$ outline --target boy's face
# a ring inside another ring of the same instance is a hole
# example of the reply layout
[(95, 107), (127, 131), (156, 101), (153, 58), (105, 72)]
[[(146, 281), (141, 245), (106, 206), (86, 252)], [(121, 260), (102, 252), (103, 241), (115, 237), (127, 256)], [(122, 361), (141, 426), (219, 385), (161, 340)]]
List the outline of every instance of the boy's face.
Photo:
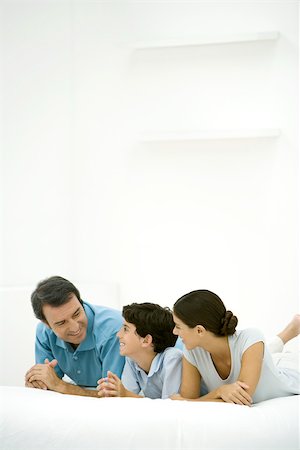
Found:
[(137, 354), (142, 348), (142, 343), (145, 339), (137, 334), (135, 325), (124, 320), (123, 325), (117, 334), (120, 342), (120, 355), (125, 356), (129, 356), (131, 357)]

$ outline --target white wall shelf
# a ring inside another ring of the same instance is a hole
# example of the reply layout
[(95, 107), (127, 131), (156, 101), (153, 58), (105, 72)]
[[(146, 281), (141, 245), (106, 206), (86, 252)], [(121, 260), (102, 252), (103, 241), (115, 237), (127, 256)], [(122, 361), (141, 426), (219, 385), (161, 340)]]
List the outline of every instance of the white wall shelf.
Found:
[(134, 49), (138, 50), (149, 49), (162, 48), (183, 47), (187, 47), (209, 45), (228, 44), (248, 42), (272, 40), (277, 40), (281, 34), (277, 31), (268, 31), (266, 32), (238, 33), (234, 34), (223, 34), (205, 35), (193, 38), (168, 39), (155, 41), (148, 41), (138, 42), (133, 45)]
[(280, 136), (280, 129), (254, 129), (242, 130), (210, 130), (181, 132), (177, 131), (145, 132), (139, 134), (138, 140), (141, 142), (155, 142), (178, 141), (189, 141), (212, 140), (244, 139), (269, 138), (276, 138)]

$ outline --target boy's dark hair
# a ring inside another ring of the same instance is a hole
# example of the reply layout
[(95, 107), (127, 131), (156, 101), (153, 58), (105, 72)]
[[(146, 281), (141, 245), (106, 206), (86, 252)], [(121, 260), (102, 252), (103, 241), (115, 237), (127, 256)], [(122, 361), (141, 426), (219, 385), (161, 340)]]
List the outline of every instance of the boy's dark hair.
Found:
[(164, 308), (157, 304), (151, 303), (133, 303), (130, 305), (124, 306), (122, 313), (125, 320), (136, 327), (136, 331), (139, 336), (144, 337), (149, 334), (152, 336), (152, 340), (155, 353), (161, 353), (168, 347), (172, 347), (175, 345), (177, 338), (173, 333), (174, 326), (175, 326), (170, 308), (166, 307)]
[(37, 319), (44, 321), (47, 321), (43, 313), (43, 306), (47, 304), (53, 307), (57, 307), (67, 303), (72, 295), (75, 295), (81, 304), (83, 304), (78, 289), (69, 281), (59, 276), (53, 276), (38, 283), (37, 287), (31, 296), (31, 302), (34, 313)]
[(223, 301), (214, 293), (208, 290), (195, 290), (179, 298), (174, 305), (173, 310), (175, 315), (190, 328), (193, 328), (198, 325), (201, 325), (209, 331), (218, 336), (224, 336), (231, 335), (235, 333), (238, 320), (236, 316), (231, 311), (227, 311)]

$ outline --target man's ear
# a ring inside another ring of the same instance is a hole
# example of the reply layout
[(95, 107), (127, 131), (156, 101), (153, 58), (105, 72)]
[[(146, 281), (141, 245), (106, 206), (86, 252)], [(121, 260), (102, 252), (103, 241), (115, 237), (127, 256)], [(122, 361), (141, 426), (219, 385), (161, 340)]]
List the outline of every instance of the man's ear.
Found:
[(152, 345), (153, 340), (151, 335), (149, 334), (148, 334), (143, 338), (142, 339), (142, 346), (145, 347), (149, 347), (147, 346)]
[(41, 320), (41, 322), (47, 326), (47, 327), (51, 329), (51, 328), (47, 321), (45, 320)]

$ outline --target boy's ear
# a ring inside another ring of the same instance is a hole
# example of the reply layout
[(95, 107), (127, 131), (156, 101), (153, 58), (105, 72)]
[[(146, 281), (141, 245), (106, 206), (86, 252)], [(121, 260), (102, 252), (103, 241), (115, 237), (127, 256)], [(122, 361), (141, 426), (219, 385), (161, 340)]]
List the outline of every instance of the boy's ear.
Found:
[(198, 325), (196, 326), (197, 330), (197, 332), (200, 336), (201, 335), (207, 330), (201, 325)]
[(153, 342), (152, 336), (149, 334), (148, 334), (143, 338), (142, 339), (142, 346), (145, 347), (149, 347), (147, 346), (152, 345), (152, 340)]

